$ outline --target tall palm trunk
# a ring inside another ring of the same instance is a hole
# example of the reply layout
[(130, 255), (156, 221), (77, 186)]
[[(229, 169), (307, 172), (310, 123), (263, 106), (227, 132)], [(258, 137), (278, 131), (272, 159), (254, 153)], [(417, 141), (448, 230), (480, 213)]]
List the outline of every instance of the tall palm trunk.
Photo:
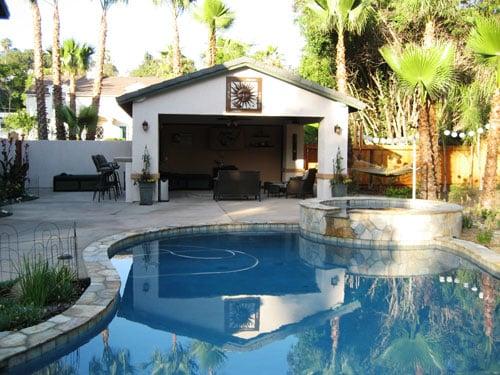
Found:
[(439, 144), (439, 134), (438, 123), (437, 119), (435, 103), (430, 102), (429, 107), (429, 135), (431, 143), (432, 159), (432, 163), (435, 182), (437, 191), (436, 192), (436, 198), (431, 199), (437, 199), (440, 191), (439, 189), (442, 183), (443, 178), (442, 175), (442, 161)]
[(34, 65), (35, 85), (37, 108), (38, 136), (39, 140), (48, 140), (48, 135), (47, 118), (45, 96), (45, 89), (43, 68), (42, 49), (42, 42), (41, 19), (40, 11), (36, 0), (32, 0), (31, 3), (33, 22), (34, 40)]
[[(53, 98), (53, 106), (55, 111), (58, 111), (63, 102), (62, 98), (61, 75), (60, 43), (60, 20), (59, 15), (58, 0), (54, 0), (53, 25), (52, 61), (52, 68), (53, 90), (52, 94)], [(57, 140), (66, 140), (66, 133), (64, 124), (60, 117), (56, 115), (55, 120)]]
[(434, 20), (431, 18), (426, 22), (423, 39), (423, 46), (429, 48), (427, 47), (431, 47), (434, 43), (435, 39), (435, 27)]
[(498, 150), (498, 138), (500, 130), (500, 88), (496, 88), (491, 104), (491, 110), (489, 122), (490, 126), (486, 141), (487, 145), (486, 164), (484, 169), (483, 186), (483, 190), (481, 196), (481, 205), (486, 208), (492, 209), (496, 207), (496, 199), (495, 195), (496, 185), (497, 156)]
[(347, 77), (345, 57), (345, 47), (344, 34), (343, 29), (338, 31), (338, 39), (336, 49), (336, 70), (337, 90), (341, 93), (346, 94), (348, 93), (347, 84)]
[(74, 75), (70, 75), (69, 80), (69, 106), (71, 110), (75, 113), (76, 113), (76, 78)]
[(182, 71), (181, 62), (180, 40), (178, 24), (178, 10), (176, 6), (172, 2), (171, 7), (172, 14), (173, 38), (173, 53), (172, 57), (173, 71), (175, 76), (180, 76)]
[(336, 365), (336, 358), (340, 333), (340, 319), (339, 317), (335, 317), (330, 321), (331, 327), (332, 352), (331, 358), (331, 362), (330, 366), (332, 373), (335, 373)]
[[(101, 17), (99, 37), (99, 44), (97, 61), (96, 68), (97, 66), (96, 74), (93, 85), (93, 90), (92, 105), (96, 110), (98, 114), (99, 112), (100, 100), (102, 88), (102, 83), (104, 67), (106, 47), (107, 27), (107, 10), (103, 8)], [(95, 140), (95, 131), (88, 131), (86, 135), (86, 140)]]
[(494, 325), (494, 314), (496, 306), (496, 300), (494, 282), (493, 278), (489, 275), (483, 271), (482, 276), (482, 289), (484, 294), (483, 299), (483, 306), (484, 328), (485, 335), (490, 339), (493, 339)]
[(208, 61), (208, 65), (209, 67), (215, 65), (216, 57), (216, 30), (215, 26), (214, 26), (210, 28), (209, 35), (209, 42)]
[(437, 184), (436, 172), (440, 167), (440, 161), (436, 159), (433, 151), (437, 146), (436, 136), (432, 130), (433, 119), (435, 115), (431, 102), (427, 99), (421, 107), (419, 115), (419, 124), (418, 128), (419, 134), (419, 151), (421, 190), (423, 194), (423, 198), (433, 200), (437, 199), (437, 193), (438, 189)]

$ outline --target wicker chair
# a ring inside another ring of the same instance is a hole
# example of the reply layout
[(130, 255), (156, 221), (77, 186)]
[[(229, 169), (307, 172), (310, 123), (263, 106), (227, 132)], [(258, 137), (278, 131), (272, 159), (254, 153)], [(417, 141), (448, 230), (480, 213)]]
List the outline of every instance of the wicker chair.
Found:
[(293, 177), (289, 180), (286, 186), (286, 190), (285, 197), (288, 198), (288, 196), (295, 196), (304, 199), (308, 195), (314, 196), (313, 187), (316, 177), (317, 169), (312, 168), (307, 170), (303, 176)]

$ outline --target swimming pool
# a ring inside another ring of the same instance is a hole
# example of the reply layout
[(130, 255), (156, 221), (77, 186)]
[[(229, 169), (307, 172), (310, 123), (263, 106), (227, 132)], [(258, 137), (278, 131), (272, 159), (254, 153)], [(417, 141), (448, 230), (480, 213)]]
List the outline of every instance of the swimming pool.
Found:
[(258, 233), (240, 232), (170, 237), (126, 247), (111, 259), (121, 278), (120, 300), (115, 311), (88, 335), (54, 353), (14, 371), (25, 374), (43, 368), (45, 374), (115, 374), (149, 373), (286, 374), (320, 373), (335, 369), (336, 373), (368, 374), (391, 373), (465, 373), (499, 371), (499, 356), (496, 300), (498, 280), (457, 256), (438, 250), (414, 250), (408, 251), (338, 248), (309, 241), (296, 233), (276, 232)]

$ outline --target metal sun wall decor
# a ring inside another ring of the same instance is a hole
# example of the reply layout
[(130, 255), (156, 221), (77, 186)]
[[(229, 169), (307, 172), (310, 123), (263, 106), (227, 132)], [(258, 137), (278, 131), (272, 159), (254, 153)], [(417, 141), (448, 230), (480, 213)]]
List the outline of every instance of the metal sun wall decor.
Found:
[(242, 78), (238, 77), (226, 77), (226, 112), (262, 112), (262, 78), (254, 78), (246, 77)]

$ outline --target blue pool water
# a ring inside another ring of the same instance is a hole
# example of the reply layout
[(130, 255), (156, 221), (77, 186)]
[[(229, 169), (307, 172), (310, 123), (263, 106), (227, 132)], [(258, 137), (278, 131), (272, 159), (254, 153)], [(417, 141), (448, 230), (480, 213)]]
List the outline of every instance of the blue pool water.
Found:
[(143, 243), (123, 250), (112, 259), (122, 279), (121, 298), (114, 315), (105, 320), (99, 329), (75, 344), (45, 357), (45, 363), (32, 363), (16, 372), (27, 373), (40, 369), (45, 374), (326, 374), (499, 373), (499, 310), (497, 306), (498, 280), (458, 257), (442, 251), (385, 251), (342, 249), (313, 243), (293, 233), (232, 233), (173, 238)]

